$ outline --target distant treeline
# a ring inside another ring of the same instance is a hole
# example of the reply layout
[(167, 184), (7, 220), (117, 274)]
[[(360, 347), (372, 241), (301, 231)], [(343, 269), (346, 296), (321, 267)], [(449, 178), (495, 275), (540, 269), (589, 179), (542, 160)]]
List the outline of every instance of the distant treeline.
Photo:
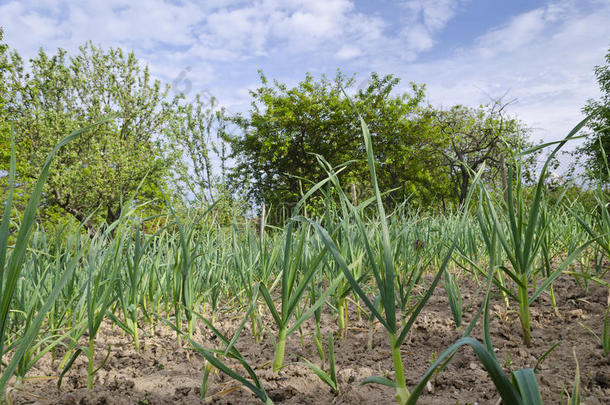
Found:
[[(17, 154), (18, 208), (55, 144), (70, 132), (111, 116), (107, 123), (97, 126), (59, 152), (43, 194), (44, 218), (54, 221), (69, 216), (92, 227), (117, 220), (130, 197), (136, 193), (138, 202), (149, 201), (146, 210), (157, 213), (168, 199), (175, 206), (204, 208), (218, 200), (215, 210), (228, 223), (234, 215), (245, 215), (265, 203), (272, 222), (280, 222), (308, 188), (334, 172), (355, 201), (363, 201), (372, 195), (360, 123), (362, 118), (370, 129), (379, 184), (388, 210), (407, 200), (411, 205), (425, 209), (450, 209), (464, 202), (474, 172), (484, 167), (483, 177), (499, 194), (506, 186), (506, 167), (517, 160), (519, 151), (532, 146), (526, 125), (506, 112), (506, 103), (500, 99), (478, 107), (458, 105), (438, 109), (426, 103), (425, 85), (410, 83), (407, 92), (399, 92), (399, 78), (372, 73), (365, 85), (355, 89), (356, 79), (338, 71), (333, 79), (308, 75), (293, 88), (260, 74), (260, 86), (251, 92), (251, 108), (246, 114), (228, 114), (213, 98), (188, 100), (181, 94), (170, 93), (170, 87), (154, 79), (133, 53), (111, 48), (104, 49), (87, 42), (75, 56), (59, 49), (53, 56), (41, 51), (27, 63), (3, 41), (0, 30), (0, 171), (7, 173), (12, 132)], [(594, 137), (578, 152), (585, 156), (591, 178), (599, 175), (605, 157), (598, 145), (610, 146), (608, 124), (610, 74), (607, 65), (594, 69), (605, 95), (598, 101), (590, 100), (584, 111), (598, 114), (589, 127), (602, 137)], [(312, 196), (306, 210), (314, 216), (333, 194), (331, 188)], [(0, 193), (6, 193), (6, 175), (0, 178)], [(521, 163), (532, 173), (534, 159)]]

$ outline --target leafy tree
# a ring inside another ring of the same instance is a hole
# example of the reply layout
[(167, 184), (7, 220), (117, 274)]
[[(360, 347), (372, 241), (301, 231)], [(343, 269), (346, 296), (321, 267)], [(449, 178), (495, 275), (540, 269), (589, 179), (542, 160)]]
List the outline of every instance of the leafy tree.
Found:
[[(9, 89), (6, 83), (11, 74), (12, 68), (10, 61), (8, 45), (3, 42), (3, 31), (0, 26), (0, 200), (5, 201), (8, 194), (8, 172), (11, 149), (10, 135), (11, 131), (9, 115), (7, 109), (7, 100), (9, 97)], [(25, 199), (25, 195), (17, 191), (13, 196), (13, 210), (17, 207), (23, 206)]]
[(0, 26), (0, 162), (7, 164), (10, 154), (10, 143), (9, 132), (8, 117), (6, 109), (7, 87), (5, 81), (10, 67), (8, 55), (8, 46), (3, 42), (3, 31)]
[[(250, 93), (253, 99), (248, 116), (238, 115), (229, 118), (242, 130), (240, 134), (228, 137), (236, 163), (230, 178), (241, 188), (247, 188), (250, 200), (276, 207), (292, 207), (308, 184), (318, 182), (327, 176), (314, 154), (320, 155), (334, 167), (355, 159), (340, 175), (343, 185), (354, 184), (360, 194), (367, 193), (369, 185), (358, 112), (363, 116), (370, 128), (379, 169), (380, 186), (387, 190), (396, 189), (386, 202), (390, 204), (393, 198), (401, 201), (412, 193), (420, 200), (431, 199), (439, 190), (439, 182), (435, 181), (437, 168), (427, 164), (432, 150), (420, 141), (429, 134), (419, 112), (423, 107), (424, 87), (411, 84), (411, 92), (394, 96), (391, 92), (400, 81), (391, 75), (381, 77), (372, 73), (368, 86), (355, 92), (348, 100), (343, 91), (352, 92), (355, 80), (338, 72), (333, 82), (324, 76), (317, 82), (309, 73), (303, 81), (293, 88), (277, 81), (271, 82), (260, 72), (261, 86)], [(275, 221), (279, 219), (276, 209)]]
[[(152, 79), (147, 67), (142, 68), (133, 53), (124, 54), (121, 49), (102, 49), (87, 42), (77, 55), (69, 58), (64, 50), (59, 49), (56, 55), (50, 56), (41, 50), (30, 62), (30, 68), (26, 71), (22, 59), (14, 52), (11, 59), (12, 73), (7, 82), (8, 88), (7, 110), (16, 123), (20, 183), (28, 183), (36, 176), (48, 152), (65, 134), (112, 114), (117, 118), (106, 124), (98, 127), (63, 149), (59, 154), (46, 186), (44, 197), (47, 207), (58, 207), (81, 221), (97, 209), (97, 218), (111, 222), (119, 217), (125, 201), (141, 186), (141, 195), (146, 198), (158, 196), (160, 184), (162, 188), (173, 158), (164, 154), (162, 135), (175, 115), (176, 100), (168, 97), (169, 86), (163, 88), (160, 82)], [(95, 224), (90, 222), (86, 225), (92, 230)]]
[(529, 144), (525, 127), (516, 119), (508, 117), (504, 112), (507, 105), (498, 100), (490, 105), (473, 108), (460, 105), (454, 106), (447, 110), (430, 108), (426, 113), (432, 118), (432, 129), (439, 132), (440, 136), (428, 138), (435, 142), (431, 145), (439, 154), (439, 164), (446, 168), (450, 180), (454, 198), (460, 205), (465, 201), (471, 182), (472, 175), (484, 164), (486, 165), (485, 178), (488, 182), (498, 184), (498, 176), (501, 180), (502, 188), (506, 188), (506, 162), (510, 157), (511, 151), (517, 151), (525, 148)]
[(207, 99), (197, 95), (193, 103), (183, 103), (178, 106), (176, 119), (171, 122), (167, 135), (171, 141), (170, 147), (183, 158), (176, 163), (175, 172), (177, 182), (176, 191), (199, 206), (210, 204), (214, 200), (216, 179), (213, 178), (213, 171), (210, 150), (210, 146), (215, 151), (213, 137), (220, 131), (224, 122), (219, 118), (224, 110), (218, 110), (215, 98)]
[(586, 157), (586, 166), (588, 174), (592, 179), (596, 179), (600, 178), (606, 182), (610, 181), (602, 153), (602, 148), (607, 158), (610, 156), (610, 47), (605, 57), (606, 65), (599, 65), (594, 68), (595, 75), (601, 91), (602, 95), (599, 100), (589, 99), (582, 111), (587, 115), (592, 115), (588, 123), (588, 127), (592, 132), (591, 136), (578, 151)]

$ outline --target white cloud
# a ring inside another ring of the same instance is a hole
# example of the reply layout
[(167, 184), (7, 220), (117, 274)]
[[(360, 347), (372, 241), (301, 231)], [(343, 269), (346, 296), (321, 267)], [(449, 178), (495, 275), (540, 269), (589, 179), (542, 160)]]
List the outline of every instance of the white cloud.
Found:
[(280, 37), (293, 37), (311, 39), (326, 39), (342, 35), (344, 28), (343, 24), (349, 19), (348, 13), (352, 10), (353, 6), (349, 1), (343, 0), (331, 0), (329, 1), (319, 1), (303, 2), (293, 13), (277, 23), (275, 34)]
[(430, 33), (437, 32), (444, 28), (449, 21), (455, 16), (459, 5), (459, 1), (453, 0), (410, 0), (405, 2), (404, 3), (404, 7), (410, 11), (410, 18), (415, 19), (420, 19), (421, 16), (422, 23)]
[(118, 45), (137, 50), (154, 48), (160, 43), (166, 43), (175, 46), (187, 46), (193, 43), (194, 39), (191, 33), (191, 27), (200, 21), (197, 6), (192, 3), (177, 5), (158, 0), (131, 2), (108, 1), (100, 2), (90, 1), (46, 2), (42, 8), (38, 1), (28, 0), (24, 1), (12, 1), (0, 6), (0, 24), (5, 28), (6, 38), (10, 44), (26, 54), (31, 54), (40, 46), (53, 50), (57, 47), (73, 49), (88, 40), (106, 45)]
[(546, 9), (537, 9), (532, 11), (516, 16), (505, 26), (492, 31), (479, 38), (478, 42), (479, 50), (482, 56), (490, 58), (502, 53), (513, 52), (536, 40), (551, 21), (546, 18)]
[[(260, 66), (253, 60), (308, 61), (299, 68), (314, 71), (345, 63), (366, 62), (385, 52), (405, 60), (413, 60), (420, 51), (428, 49), (434, 45), (433, 36), (449, 19), (454, 8), (450, 0), (438, 0), (439, 10), (422, 2), (418, 5), (412, 2), (413, 18), (422, 20), (413, 30), (404, 30), (404, 36), (399, 38), (388, 31), (390, 24), (378, 16), (360, 12), (352, 0), (298, 0), (206, 1), (186, 0), (179, 2), (159, 0), (139, 0), (128, 2), (122, 0), (94, 1), (12, 0), (0, 6), (0, 26), (5, 27), (5, 40), (26, 58), (32, 57), (40, 46), (51, 52), (60, 47), (74, 53), (78, 46), (89, 40), (96, 44), (134, 50), (139, 58), (149, 63), (152, 71), (159, 78), (170, 81), (186, 68), (191, 67), (192, 80), (205, 85), (228, 74), (224, 69), (232, 69), (237, 64), (246, 65), (252, 62), (251, 77)], [(404, 51), (405, 41), (409, 49)]]
[(342, 60), (346, 60), (355, 58), (362, 55), (362, 51), (358, 47), (351, 45), (343, 45), (338, 51), (336, 55), (338, 59)]
[[(224, 103), (243, 110), (248, 104), (247, 88), (257, 81), (256, 70), (263, 67), (276, 78), (291, 83), (303, 80), (305, 71), (332, 74), (338, 65), (345, 71), (392, 73), (407, 81), (426, 83), (431, 103), (448, 106), (457, 103), (475, 105), (510, 91), (508, 97), (519, 99), (511, 109), (537, 130), (535, 137), (553, 139), (565, 133), (580, 117), (580, 109), (587, 99), (599, 95), (591, 68), (601, 63), (610, 43), (610, 5), (607, 0), (549, 0), (545, 5), (507, 18), (505, 22), (484, 32), (474, 41), (453, 52), (438, 40), (441, 34), (464, 8), (469, 0), (408, 0), (395, 7), (393, 2), (379, 2), (380, 7), (392, 3), (389, 13), (364, 12), (362, 5), (352, 0), (212, 0), (204, 1), (122, 0), (94, 1), (10, 0), (0, 5), (0, 25), (5, 29), (5, 41), (28, 59), (42, 46), (52, 52), (59, 46), (73, 51), (88, 39), (103, 46), (118, 46), (135, 51), (138, 57), (149, 64), (154, 75), (170, 82), (184, 73), (194, 92), (209, 89)], [(445, 50), (443, 56), (421, 63), (420, 54), (438, 48)]]
[(481, 35), (471, 46), (462, 49), (451, 56), (422, 64), (413, 64), (402, 69), (396, 64), (389, 69), (403, 77), (426, 83), (430, 100), (434, 104), (447, 106), (458, 103), (472, 105), (489, 102), (491, 98), (498, 98), (508, 91), (507, 100), (516, 99), (516, 103), (508, 109), (533, 129), (533, 139), (553, 140), (565, 135), (582, 118), (580, 110), (588, 98), (595, 98), (600, 94), (593, 73), (593, 66), (602, 63), (609, 46), (610, 30), (607, 23), (610, 19), (610, 3), (604, 2), (590, 8), (579, 8), (569, 1), (559, 1), (513, 17), (505, 24)]
[(407, 15), (403, 18), (404, 22), (404, 27), (400, 33), (406, 47), (406, 58), (410, 61), (415, 59), (420, 52), (430, 49), (436, 44), (435, 38), (439, 32), (443, 30), (452, 18), (456, 15), (459, 5), (459, 0), (410, 0), (403, 3), (404, 8), (407, 10)]
[(403, 31), (402, 34), (408, 55), (407, 60), (411, 61), (417, 58), (418, 53), (432, 48), (435, 43), (435, 41), (430, 33), (423, 24), (416, 24)]

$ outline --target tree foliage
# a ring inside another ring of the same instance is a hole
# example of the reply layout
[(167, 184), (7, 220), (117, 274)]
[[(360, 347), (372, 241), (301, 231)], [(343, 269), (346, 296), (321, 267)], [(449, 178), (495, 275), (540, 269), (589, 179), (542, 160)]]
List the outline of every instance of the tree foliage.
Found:
[[(370, 129), (375, 155), (379, 185), (386, 192), (385, 202), (388, 208), (409, 198), (415, 205), (426, 206), (442, 202), (463, 203), (473, 172), (485, 163), (488, 168), (484, 175), (490, 180), (496, 180), (510, 149), (518, 149), (526, 144), (526, 132), (519, 122), (506, 116), (503, 105), (496, 103), (478, 108), (455, 106), (447, 110), (436, 109), (424, 103), (424, 87), (411, 83), (409, 92), (394, 94), (400, 80), (390, 75), (382, 77), (372, 73), (367, 86), (353, 92), (355, 80), (338, 73), (332, 81), (323, 76), (318, 82), (310, 75), (293, 88), (276, 81), (271, 82), (261, 73), (261, 87), (251, 92), (252, 106), (247, 116), (239, 115), (230, 118), (242, 129), (240, 133), (229, 138), (237, 164), (232, 176), (239, 186), (248, 189), (250, 197), (256, 202), (279, 207), (291, 207), (310, 183), (317, 183), (327, 175), (315, 156), (320, 155), (334, 167), (350, 162), (339, 175), (345, 187), (354, 185), (359, 197), (371, 195), (359, 123), (358, 113), (363, 117)], [(344, 90), (352, 96), (345, 96)]]
[(3, 165), (7, 164), (10, 154), (10, 144), (8, 118), (6, 109), (7, 87), (5, 81), (10, 67), (8, 53), (8, 46), (3, 41), (3, 31), (0, 26), (0, 161)]
[(610, 181), (604, 160), (602, 149), (607, 157), (610, 156), (610, 47), (605, 57), (606, 64), (595, 66), (594, 72), (602, 94), (599, 100), (589, 99), (583, 109), (583, 113), (587, 115), (592, 115), (587, 127), (591, 130), (591, 135), (579, 151), (586, 156), (586, 166), (589, 177), (593, 179), (601, 179), (607, 182)]
[(213, 203), (214, 207), (210, 214), (220, 225), (230, 225), (244, 217), (248, 211), (246, 203), (240, 190), (231, 190), (228, 185), (229, 155), (228, 145), (223, 135), (229, 122), (225, 118), (225, 109), (219, 106), (215, 98), (205, 94), (198, 94), (192, 102), (181, 102), (176, 111), (176, 119), (172, 120), (167, 132), (168, 147), (175, 155), (181, 157), (175, 162), (172, 172), (174, 180), (172, 184), (175, 200), (196, 211), (205, 210)]
[[(123, 210), (123, 205), (137, 189), (145, 200), (160, 198), (162, 188), (188, 204), (203, 208), (220, 198), (223, 221), (229, 221), (235, 210), (244, 210), (242, 195), (257, 204), (263, 203), (274, 208), (272, 221), (279, 222), (282, 210), (287, 213), (310, 186), (328, 176), (320, 157), (339, 170), (340, 181), (359, 201), (372, 194), (359, 120), (360, 115), (367, 123), (371, 134), (379, 182), (388, 209), (408, 199), (416, 205), (462, 204), (470, 184), (472, 171), (486, 164), (486, 179), (496, 182), (511, 149), (519, 149), (527, 144), (526, 131), (517, 120), (507, 117), (500, 103), (474, 108), (455, 106), (446, 110), (433, 108), (425, 103), (425, 86), (410, 83), (407, 92), (398, 93), (399, 78), (372, 74), (364, 86), (355, 89), (355, 77), (346, 77), (339, 70), (333, 80), (323, 76), (317, 80), (309, 74), (294, 88), (260, 74), (261, 86), (251, 92), (252, 102), (248, 113), (229, 116), (210, 99), (197, 96), (193, 102), (187, 102), (182, 95), (169, 97), (169, 86), (162, 86), (134, 56), (119, 49), (103, 49), (88, 43), (72, 58), (61, 48), (52, 56), (41, 50), (27, 65), (14, 51), (10, 55), (0, 33), (0, 171), (8, 166), (8, 119), (15, 124), (18, 161), (18, 183), (25, 191), (36, 177), (49, 151), (64, 135), (109, 115), (116, 118), (61, 150), (46, 186), (43, 201), (49, 213), (58, 208), (82, 222), (95, 212), (88, 226), (93, 229), (96, 221), (115, 221)], [(607, 68), (597, 68), (600, 84), (609, 82)], [(314, 211), (323, 204), (322, 196), (311, 199), (308, 209)], [(221, 177), (215, 175), (214, 153), (220, 159)]]
[(465, 201), (470, 185), (472, 173), (478, 171), (482, 164), (486, 165), (484, 176), (488, 182), (497, 184), (500, 177), (502, 187), (506, 188), (506, 162), (510, 160), (511, 151), (518, 151), (524, 149), (529, 144), (525, 127), (517, 120), (506, 115), (505, 110), (507, 105), (498, 100), (489, 105), (472, 108), (461, 105), (456, 105), (447, 110), (430, 108), (426, 113), (432, 118), (431, 130), (438, 131), (439, 135), (432, 138), (436, 143), (431, 146), (438, 152), (441, 166), (446, 168), (446, 173), (449, 177), (454, 198), (461, 204)]
[(59, 207), (82, 222), (96, 209), (98, 218), (111, 222), (119, 217), (125, 201), (141, 186), (141, 195), (145, 198), (154, 198), (167, 177), (171, 158), (164, 155), (161, 137), (174, 116), (176, 100), (168, 97), (169, 86), (163, 87), (160, 82), (151, 78), (148, 68), (141, 66), (133, 53), (126, 54), (120, 49), (103, 50), (87, 42), (76, 56), (70, 57), (61, 49), (54, 55), (49, 55), (42, 50), (31, 60), (28, 70), (17, 53), (12, 54), (10, 76), (7, 81), (7, 110), (16, 127), (19, 180), (21, 184), (27, 184), (36, 177), (50, 149), (67, 133), (111, 115), (115, 117), (112, 121), (95, 129), (60, 151), (45, 190), (44, 203), (49, 207)]
[[(325, 178), (326, 174), (315, 155), (320, 155), (334, 167), (349, 161), (351, 162), (340, 175), (343, 184), (356, 186), (359, 194), (367, 193), (369, 186), (358, 112), (363, 116), (370, 128), (379, 169), (378, 173), (380, 185), (385, 190), (395, 189), (388, 199), (394, 198), (401, 201), (412, 193), (421, 199), (431, 198), (439, 190), (439, 184), (435, 179), (435, 168), (426, 164), (428, 154), (433, 152), (420, 140), (428, 134), (419, 112), (423, 107), (424, 87), (411, 83), (411, 92), (397, 95), (391, 93), (400, 81), (391, 75), (382, 77), (373, 73), (366, 87), (353, 92), (355, 80), (338, 72), (333, 81), (323, 76), (318, 82), (310, 75), (293, 88), (277, 81), (270, 82), (261, 72), (261, 87), (251, 92), (252, 100), (251, 108), (247, 116), (239, 115), (230, 118), (241, 130), (240, 134), (228, 137), (237, 164), (231, 176), (241, 188), (247, 188), (250, 199), (276, 207), (291, 208), (308, 186)], [(353, 93), (349, 99), (344, 95), (344, 91)]]
[(177, 109), (176, 119), (172, 121), (167, 132), (170, 148), (182, 158), (177, 161), (174, 169), (176, 180), (175, 191), (181, 195), (184, 200), (189, 200), (196, 205), (203, 206), (210, 204), (216, 197), (216, 187), (219, 180), (214, 177), (210, 148), (222, 140), (215, 137), (222, 129), (224, 121), (220, 118), (225, 110), (218, 108), (215, 98), (208, 99), (198, 94), (193, 102), (185, 102), (180, 104)]

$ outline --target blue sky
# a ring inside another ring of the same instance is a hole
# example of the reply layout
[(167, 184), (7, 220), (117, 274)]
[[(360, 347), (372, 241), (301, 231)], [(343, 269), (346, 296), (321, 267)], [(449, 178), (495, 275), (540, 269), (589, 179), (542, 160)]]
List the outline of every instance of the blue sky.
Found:
[(192, 84), (190, 96), (204, 91), (216, 96), (230, 111), (245, 111), (249, 106), (248, 90), (258, 85), (258, 68), (268, 76), (293, 85), (305, 78), (305, 73), (334, 75), (337, 68), (348, 74), (357, 73), (360, 82), (372, 71), (394, 74), (402, 79), (401, 88), (406, 89), (410, 81), (427, 84), (428, 101), (434, 105), (447, 107), (458, 103), (475, 106), (507, 93), (506, 100), (515, 100), (508, 111), (530, 125), (534, 139), (554, 140), (564, 135), (581, 119), (580, 109), (587, 99), (600, 96), (592, 66), (602, 64), (610, 43), (610, 0), (409, 0), (405, 1), (323, 0), (197, 1), (179, 0), (101, 1), (1, 0), (0, 5), (0, 25), (5, 29), (5, 41), (25, 57), (32, 57), (41, 46), (49, 52), (61, 47), (73, 52), (88, 39), (101, 46), (116, 46), (135, 51), (138, 58), (149, 65), (155, 76), (169, 83), (182, 76)]

